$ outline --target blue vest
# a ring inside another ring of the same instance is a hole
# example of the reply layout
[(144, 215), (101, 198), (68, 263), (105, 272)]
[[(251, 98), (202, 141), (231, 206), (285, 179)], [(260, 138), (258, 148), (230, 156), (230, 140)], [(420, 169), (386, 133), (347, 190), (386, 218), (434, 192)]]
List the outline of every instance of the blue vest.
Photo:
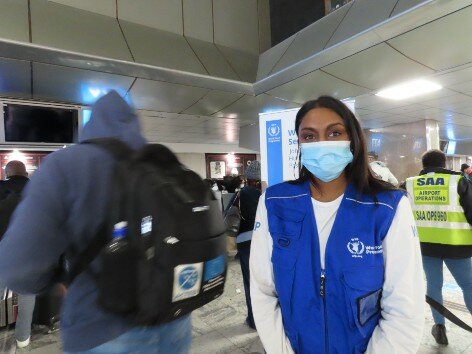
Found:
[(380, 300), (384, 277), (384, 263), (382, 242), (388, 231), (403, 193), (399, 191), (380, 192), (377, 196), (377, 204), (373, 197), (358, 193), (352, 185), (348, 185), (340, 206), (327, 244), (325, 258), (325, 269), (321, 269), (319, 242), (310, 191), (309, 182), (297, 185), (286, 183), (278, 184), (267, 189), (265, 199), (270, 233), (273, 240), (272, 260), (275, 286), (279, 299), (285, 332), (295, 352), (299, 354), (315, 353), (344, 354), (363, 353), (366, 349), (370, 338), (380, 318)]

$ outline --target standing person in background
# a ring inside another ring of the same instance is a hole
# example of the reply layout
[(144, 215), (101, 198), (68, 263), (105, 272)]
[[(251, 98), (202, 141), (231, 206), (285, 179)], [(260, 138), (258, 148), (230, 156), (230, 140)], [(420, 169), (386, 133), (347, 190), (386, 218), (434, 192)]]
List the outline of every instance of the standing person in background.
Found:
[[(423, 154), (422, 159), (423, 169), (418, 176), (407, 179), (407, 189), (410, 196), (419, 235), (423, 260), (423, 265), (427, 281), (427, 295), (442, 304), (443, 264), (447, 266), (457, 283), (461, 287), (467, 308), (472, 312), (472, 184), (457, 172), (446, 169), (446, 156), (441, 150), (429, 150)], [(438, 344), (447, 345), (449, 340), (446, 335), (445, 320), (443, 316), (435, 310), (431, 308), (435, 324), (430, 331)]]
[(252, 239), (250, 265), (251, 279), (251, 298), (257, 330), (267, 353), (274, 354), (364, 353), (371, 354), (395, 353), (410, 354), (416, 353), (422, 336), (424, 321), (424, 287), (420, 249), (411, 207), (404, 192), (396, 189), (390, 184), (374, 177), (368, 166), (365, 138), (359, 122), (347, 106), (335, 98), (323, 96), (303, 104), (296, 116), (295, 128), (300, 144), (299, 176), (297, 180), (270, 186), (260, 200)]
[(380, 179), (384, 181), (388, 182), (394, 186), (398, 186), (398, 181), (396, 178), (389, 169), (384, 162), (380, 161), (378, 161), (378, 154), (373, 151), (370, 151), (368, 155), (369, 163), (370, 167), (374, 173), (375, 176)]
[(462, 172), (464, 177), (468, 179), (470, 181), (472, 181), (472, 169), (469, 165), (464, 163), (464, 164), (461, 165), (461, 172)]
[[(20, 200), (22, 192), (29, 180), (25, 165), (20, 161), (13, 160), (7, 163), (5, 169), (6, 181), (1, 181), (0, 186), (0, 237), (2, 237), (8, 227), (11, 216)], [(35, 295), (27, 294), (18, 294), (18, 314), (15, 329), (15, 337), (18, 348), (24, 348), (30, 344), (31, 328), (32, 320), (35, 304)], [(1, 289), (3, 294), (4, 287), (2, 283)]]
[(236, 239), (237, 247), (240, 263), (243, 278), (243, 282), (248, 313), (245, 323), (255, 330), (255, 325), (252, 310), (250, 292), (250, 275), (249, 264), (252, 233), (255, 226), (255, 217), (259, 199), (261, 195), (260, 186), (260, 165), (259, 161), (253, 161), (247, 168), (245, 174), (247, 181), (247, 185), (241, 188), (239, 194), (239, 207), (241, 219), (239, 233)]
[[(73, 249), (75, 254), (83, 252), (106, 222), (112, 195), (109, 186), (117, 160), (107, 151), (91, 144), (76, 144), (67, 148), (58, 150), (48, 156), (29, 183), (22, 200), (0, 245), (0, 281), (16, 292), (39, 293), (47, 289), (54, 283), (60, 256)], [(69, 286), (61, 310), (60, 330), (65, 354), (75, 352), (96, 354), (111, 353), (127, 353), (146, 354), (151, 353), (184, 354), (189, 353), (192, 336), (190, 314), (170, 322), (154, 326), (135, 326), (128, 318), (103, 310), (98, 303), (97, 274), (100, 268), (100, 259), (91, 262), (89, 270), (80, 273)], [(82, 129), (80, 142), (98, 138), (117, 138), (136, 151), (146, 144), (135, 112), (117, 92), (112, 90), (94, 104), (90, 121)]]

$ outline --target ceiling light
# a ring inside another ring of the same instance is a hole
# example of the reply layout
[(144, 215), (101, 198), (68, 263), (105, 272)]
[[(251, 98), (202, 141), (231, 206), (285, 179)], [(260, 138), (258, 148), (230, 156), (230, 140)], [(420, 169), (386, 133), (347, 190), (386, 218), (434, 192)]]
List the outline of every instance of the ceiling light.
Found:
[(385, 89), (379, 91), (376, 96), (387, 98), (395, 100), (399, 100), (421, 95), (439, 90), (443, 87), (436, 83), (429, 81), (420, 79), (389, 87)]

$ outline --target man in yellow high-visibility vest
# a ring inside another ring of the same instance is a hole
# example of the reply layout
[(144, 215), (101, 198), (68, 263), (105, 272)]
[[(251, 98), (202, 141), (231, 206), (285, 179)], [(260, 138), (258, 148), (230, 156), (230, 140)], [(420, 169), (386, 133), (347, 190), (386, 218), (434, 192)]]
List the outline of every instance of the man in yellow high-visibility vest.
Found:
[[(467, 307), (472, 314), (472, 189), (472, 184), (459, 173), (445, 168), (446, 157), (444, 153), (438, 150), (428, 150), (422, 157), (423, 168), (419, 176), (408, 178), (406, 184), (410, 198), (420, 240), (423, 259), (423, 266), (426, 274), (427, 284), (427, 295), (442, 304), (443, 266), (444, 262), (463, 291), (464, 299)], [(432, 309), (435, 324), (432, 329), (432, 334), (438, 344), (448, 345), (446, 333), (444, 317), (436, 311)]]

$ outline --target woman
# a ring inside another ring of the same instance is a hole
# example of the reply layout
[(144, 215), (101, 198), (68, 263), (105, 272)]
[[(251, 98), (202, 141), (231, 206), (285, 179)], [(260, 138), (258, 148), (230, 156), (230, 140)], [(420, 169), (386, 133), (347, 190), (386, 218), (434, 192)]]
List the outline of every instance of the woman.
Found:
[(368, 166), (364, 135), (357, 119), (343, 103), (331, 97), (324, 96), (304, 104), (297, 114), (295, 125), (300, 147), (300, 176), (298, 180), (273, 186), (267, 189), (259, 204), (252, 241), (250, 265), (251, 279), (251, 298), (256, 326), (264, 346), (268, 354), (289, 353), (416, 353), (421, 339), (424, 319), (424, 289), (420, 250), (412, 212), (407, 197), (393, 186), (374, 177)]

